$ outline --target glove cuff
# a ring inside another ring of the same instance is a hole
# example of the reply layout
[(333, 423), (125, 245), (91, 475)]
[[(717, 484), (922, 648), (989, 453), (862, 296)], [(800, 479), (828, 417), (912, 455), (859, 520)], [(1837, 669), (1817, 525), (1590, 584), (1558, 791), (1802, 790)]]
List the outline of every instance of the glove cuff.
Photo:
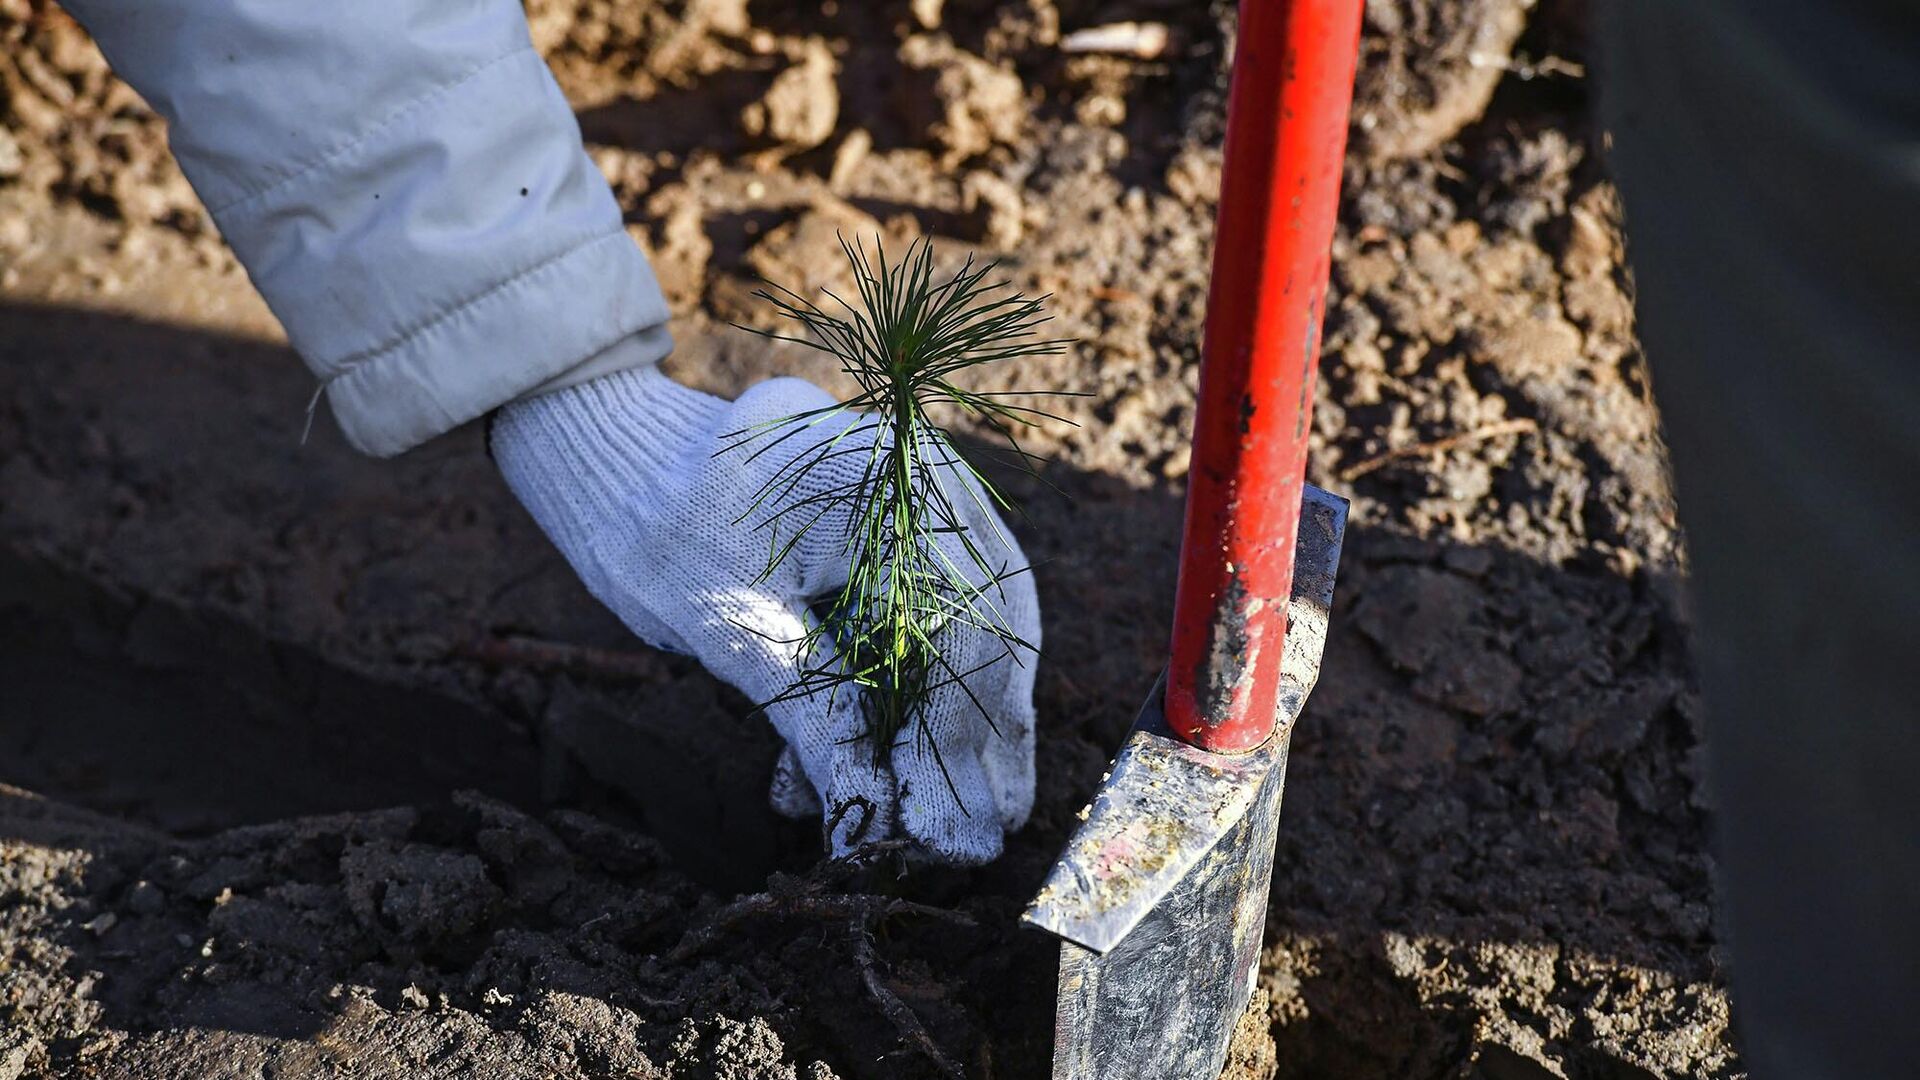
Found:
[(592, 525), (582, 518), (598, 518), (614, 513), (619, 505), (660, 492), (664, 475), (691, 453), (700, 453), (714, 442), (726, 401), (681, 385), (652, 366), (618, 371), (583, 383), (507, 404), (499, 412), (492, 431), (493, 455), (508, 483), (545, 529), (559, 541), (563, 535)]

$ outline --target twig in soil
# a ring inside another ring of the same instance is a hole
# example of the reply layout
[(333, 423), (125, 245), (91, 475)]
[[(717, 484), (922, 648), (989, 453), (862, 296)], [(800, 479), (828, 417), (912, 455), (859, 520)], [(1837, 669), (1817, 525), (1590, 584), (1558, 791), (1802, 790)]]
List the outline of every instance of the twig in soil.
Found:
[(670, 672), (657, 654), (577, 645), (519, 636), (483, 637), (452, 647), (449, 652), (450, 657), (480, 662), (490, 667), (554, 671), (602, 680), (659, 682), (669, 678)]
[(939, 1068), (943, 1074), (956, 1080), (964, 1080), (964, 1072), (941, 1049), (913, 1011), (885, 984), (877, 969), (870, 933), (870, 919), (857, 915), (849, 920), (849, 931), (853, 946), (855, 962), (870, 996), (893, 1024), (900, 1037), (916, 1048)]
[(972, 917), (961, 912), (905, 900), (866, 894), (801, 892), (789, 894), (761, 893), (744, 897), (720, 909), (700, 925), (687, 931), (676, 946), (660, 958), (668, 964), (684, 961), (713, 943), (721, 933), (744, 922), (763, 917), (794, 917), (821, 920), (855, 919), (866, 925), (898, 915), (914, 915), (969, 927), (977, 925)]
[(1391, 450), (1360, 462), (1340, 472), (1338, 476), (1341, 481), (1350, 482), (1398, 460), (1443, 452), (1464, 445), (1502, 435), (1532, 433), (1539, 429), (1534, 419), (1521, 417), (1505, 420), (1412, 446)]
[(1523, 81), (1550, 76), (1564, 76), (1577, 79), (1585, 78), (1586, 70), (1585, 65), (1556, 56), (1549, 56), (1531, 62), (1521, 57), (1502, 57), (1472, 52), (1468, 57), (1470, 66), (1477, 68), (1495, 68), (1512, 74)]

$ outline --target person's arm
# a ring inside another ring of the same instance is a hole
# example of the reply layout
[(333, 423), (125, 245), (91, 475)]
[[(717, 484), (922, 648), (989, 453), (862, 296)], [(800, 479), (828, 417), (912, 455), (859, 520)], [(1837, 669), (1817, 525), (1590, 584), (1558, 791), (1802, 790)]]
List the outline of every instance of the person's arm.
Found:
[[(899, 747), (873, 748), (856, 694), (787, 694), (814, 659), (799, 655), (812, 601), (844, 581), (852, 521), (816, 523), (808, 550), (770, 574), (766, 556), (781, 506), (759, 496), (774, 472), (813, 441), (770, 440), (780, 453), (725, 454), (730, 434), (820, 408), (825, 392), (798, 380), (771, 380), (732, 403), (677, 385), (652, 367), (669, 349), (666, 306), (645, 259), (627, 235), (610, 189), (583, 151), (576, 119), (532, 44), (519, 0), (67, 0), (119, 73), (172, 123), (171, 145), (194, 187), (300, 353), (324, 383), (337, 420), (359, 450), (390, 456), (500, 406), (492, 447), (508, 484), (592, 592), (645, 641), (690, 654), (757, 702), (789, 746), (774, 775), (774, 806), (792, 816), (818, 816), (835, 854), (903, 832), (940, 860), (987, 862), (1030, 813), (1034, 790), (1033, 655), (994, 654), (995, 634), (957, 622), (941, 633), (946, 660), (963, 675), (937, 688)], [(1038, 603), (1024, 556), (983, 501), (974, 533), (1008, 575), (996, 596), (1014, 638), (1039, 645)], [(802, 506), (855, 477), (810, 476), (781, 490)]]
[(302, 357), (324, 385), (334, 413), (352, 445), (372, 455), (393, 455), (529, 392), (657, 361), (668, 352), (667, 308), (646, 260), (625, 232), (609, 186), (584, 152), (572, 112), (533, 44), (518, 0), (65, 0), (121, 76), (169, 121), (171, 146), (191, 183)]

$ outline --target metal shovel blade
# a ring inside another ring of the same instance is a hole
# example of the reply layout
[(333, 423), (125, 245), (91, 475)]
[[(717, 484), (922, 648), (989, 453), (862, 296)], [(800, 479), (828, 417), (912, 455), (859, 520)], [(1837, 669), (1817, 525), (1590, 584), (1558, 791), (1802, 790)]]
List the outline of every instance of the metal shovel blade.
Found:
[(1022, 919), (1062, 937), (1053, 1073), (1056, 1080), (1149, 1077), (1168, 1080), (1216, 1080), (1257, 972), (1291, 728), (1317, 678), (1347, 515), (1347, 501), (1309, 485), (1303, 500), (1275, 728), (1271, 737), (1250, 753), (1227, 755), (1200, 750), (1172, 735), (1161, 714), (1162, 685), (1156, 685), (1076, 833)]

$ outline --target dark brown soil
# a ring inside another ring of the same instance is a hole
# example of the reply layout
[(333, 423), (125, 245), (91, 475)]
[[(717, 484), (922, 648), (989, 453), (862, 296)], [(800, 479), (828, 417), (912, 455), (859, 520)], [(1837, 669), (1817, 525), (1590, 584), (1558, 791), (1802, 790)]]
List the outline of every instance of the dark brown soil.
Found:
[[(1022, 284), (1046, 291), (1076, 353), (1010, 378), (1088, 394), (1035, 440), (1047, 484), (1014, 477), (1046, 612), (1038, 810), (999, 864), (972, 873), (816, 865), (817, 837), (764, 806), (775, 743), (740, 698), (685, 661), (644, 651), (590, 600), (505, 491), (470, 429), (390, 463), (352, 456), (323, 417), (301, 444), (310, 384), (165, 155), (161, 126), (51, 5), (0, 0), (0, 781), (0, 907), (0, 1077), (922, 1077), (944, 1056), (976, 1078), (1045, 1076), (1053, 1000), (1051, 945), (1014, 924), (1155, 675), (1166, 636), (1216, 189), (1230, 5), (1057, 0), (785, 4), (736, 0), (532, 0), (533, 25), (676, 308), (676, 376), (727, 393), (777, 370), (833, 381), (817, 361), (726, 327), (765, 319), (754, 281), (830, 282), (836, 228), (931, 236), (1004, 256)], [(1316, 412), (1313, 479), (1355, 500), (1324, 679), (1295, 735), (1261, 984), (1228, 1072), (1236, 1078), (1738, 1077), (1716, 948), (1678, 538), (1648, 377), (1634, 341), (1619, 214), (1591, 120), (1579, 4), (1489, 0), (1371, 3)], [(1148, 59), (1063, 53), (1064, 32), (1126, 20), (1169, 23), (1168, 52)]]

